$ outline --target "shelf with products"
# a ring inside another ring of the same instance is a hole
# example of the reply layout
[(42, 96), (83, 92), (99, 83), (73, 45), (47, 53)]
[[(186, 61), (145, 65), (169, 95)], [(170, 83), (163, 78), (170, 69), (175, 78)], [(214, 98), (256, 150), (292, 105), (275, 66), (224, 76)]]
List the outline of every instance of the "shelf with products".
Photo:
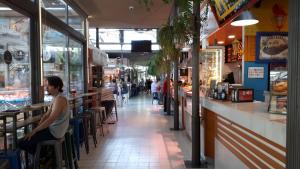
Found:
[(201, 91), (206, 95), (208, 96), (209, 94), (208, 90), (212, 87), (212, 83), (215, 84), (218, 82), (221, 82), (222, 78), (222, 72), (224, 52), (224, 47), (210, 47), (207, 49), (202, 50), (200, 54), (202, 63), (202, 66), (200, 66), (200, 78), (202, 83), (202, 87)]
[(100, 87), (102, 86), (103, 78), (103, 67), (101, 66), (91, 66), (90, 71), (90, 78), (89, 78), (90, 80), (89, 85), (90, 83), (90, 87)]
[(271, 65), (270, 74), (270, 90), (269, 107), (268, 109), (270, 113), (282, 114), (286, 114), (287, 112), (287, 103), (288, 85), (287, 80), (288, 76), (287, 72), (286, 67), (278, 67), (274, 69)]

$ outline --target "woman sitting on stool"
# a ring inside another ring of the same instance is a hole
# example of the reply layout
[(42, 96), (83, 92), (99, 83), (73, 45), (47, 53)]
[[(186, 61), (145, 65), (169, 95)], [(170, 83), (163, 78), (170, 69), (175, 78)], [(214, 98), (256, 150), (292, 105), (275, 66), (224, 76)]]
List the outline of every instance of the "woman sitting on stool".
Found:
[(55, 140), (63, 138), (69, 126), (69, 122), (70, 114), (68, 110), (68, 102), (66, 98), (62, 94), (63, 83), (60, 77), (55, 76), (51, 76), (46, 78), (45, 85), (46, 89), (49, 95), (54, 96), (50, 106), (48, 110), (42, 117), (37, 127), (33, 129), (31, 133), (27, 134), (24, 139), (19, 142), (19, 147), (24, 150), (34, 155), (36, 150), (37, 144), (43, 141), (50, 140)]

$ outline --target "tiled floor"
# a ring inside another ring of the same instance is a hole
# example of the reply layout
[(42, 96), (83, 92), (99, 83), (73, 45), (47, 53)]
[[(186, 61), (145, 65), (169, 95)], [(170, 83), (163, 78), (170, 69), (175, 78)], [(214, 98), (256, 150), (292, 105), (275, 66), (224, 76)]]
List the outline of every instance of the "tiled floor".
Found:
[(136, 98), (130, 99), (128, 104), (118, 108), (119, 119), (118, 124), (110, 125), (108, 134), (104, 137), (98, 137), (98, 144), (97, 148), (92, 147), (89, 154), (85, 153), (84, 148), (81, 149), (81, 157), (79, 164), (80, 169), (151, 169), (185, 169), (184, 162), (185, 159), (190, 159), (191, 149), (191, 144), (187, 137), (183, 131), (170, 131), (170, 127), (172, 127), (173, 121), (172, 117), (163, 115), (160, 105), (152, 105), (150, 96), (141, 96)]

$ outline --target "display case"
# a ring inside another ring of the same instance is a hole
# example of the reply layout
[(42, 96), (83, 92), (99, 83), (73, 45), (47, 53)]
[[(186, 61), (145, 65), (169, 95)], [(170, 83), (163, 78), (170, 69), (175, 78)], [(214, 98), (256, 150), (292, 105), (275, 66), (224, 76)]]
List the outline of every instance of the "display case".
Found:
[(200, 67), (200, 79), (202, 83), (201, 88), (201, 93), (203, 93), (207, 96), (211, 95), (210, 94), (209, 89), (213, 87), (214, 85), (212, 84), (217, 84), (217, 83), (222, 81), (222, 73), (224, 61), (223, 59), (224, 57), (224, 47), (215, 46), (217, 47), (212, 47), (202, 50), (200, 54), (201, 59), (200, 59), (202, 64)]
[(287, 100), (288, 82), (287, 84), (288, 78), (287, 80), (288, 76), (287, 70), (286, 63), (282, 63), (284, 64), (270, 64), (270, 71), (269, 75), (270, 79), (270, 84), (269, 88), (270, 88), (269, 108), (268, 108), (270, 113), (285, 114), (287, 113)]

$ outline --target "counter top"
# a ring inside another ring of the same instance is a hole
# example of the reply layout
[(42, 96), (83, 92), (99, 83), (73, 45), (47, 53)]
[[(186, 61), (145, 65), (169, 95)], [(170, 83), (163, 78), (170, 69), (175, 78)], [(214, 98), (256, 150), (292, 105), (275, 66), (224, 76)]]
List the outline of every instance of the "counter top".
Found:
[(201, 105), (206, 108), (232, 121), (253, 131), (285, 147), (286, 145), (286, 115), (280, 115), (267, 113), (267, 104), (260, 102), (235, 103), (228, 101), (219, 101), (207, 98), (201, 98)]

